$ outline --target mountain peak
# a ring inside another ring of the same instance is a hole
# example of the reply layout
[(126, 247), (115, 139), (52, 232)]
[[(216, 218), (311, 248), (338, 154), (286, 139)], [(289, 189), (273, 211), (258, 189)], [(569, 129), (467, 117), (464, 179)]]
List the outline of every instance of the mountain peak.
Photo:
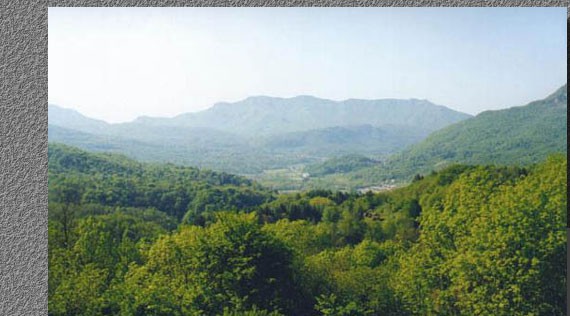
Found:
[(563, 98), (567, 98), (567, 83), (558, 89), (548, 97), (546, 98), (548, 99)]
[(426, 172), (437, 169), (440, 164), (453, 163), (476, 164), (528, 164), (538, 162), (554, 152), (567, 152), (566, 122), (567, 118), (566, 102), (567, 98), (567, 85), (564, 85), (554, 93), (544, 99), (537, 100), (522, 106), (518, 106), (505, 109), (482, 112), (477, 116), (453, 125), (432, 134), (425, 140), (410, 147), (405, 151), (393, 157), (386, 168), (393, 170), (403, 169), (405, 165), (413, 161), (414, 165)]
[(53, 104), (48, 104), (48, 124), (75, 129), (86, 132), (99, 132), (107, 128), (109, 124), (102, 120), (93, 119), (85, 116), (76, 110), (74, 109), (66, 108)]
[(250, 96), (243, 100), (243, 102), (252, 101), (258, 102), (277, 101), (295, 100), (296, 101), (309, 101), (320, 100), (320, 99), (314, 96), (308, 95), (299, 95), (291, 97), (276, 97), (263, 95), (260, 95), (256, 96)]
[(290, 99), (299, 100), (317, 100), (320, 98), (314, 97), (316, 96), (306, 95), (299, 95), (294, 97), (293, 97)]

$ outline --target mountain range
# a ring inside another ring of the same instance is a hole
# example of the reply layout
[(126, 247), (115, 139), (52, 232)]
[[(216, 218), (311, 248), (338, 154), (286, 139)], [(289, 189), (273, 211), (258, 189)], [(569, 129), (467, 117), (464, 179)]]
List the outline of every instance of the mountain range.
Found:
[[(204, 111), (182, 114), (172, 118), (142, 117), (128, 123), (112, 124), (86, 117), (73, 110), (49, 104), (49, 141), (63, 143), (89, 150), (122, 153), (142, 161), (170, 162), (251, 176), (262, 183), (266, 180), (273, 187), (279, 187), (279, 183), (288, 182), (287, 188), (293, 188), (298, 180), (311, 186), (311, 179), (321, 186), (340, 182), (346, 189), (372, 185), (388, 181), (407, 182), (416, 174), (425, 174), (455, 163), (470, 164), (526, 165), (538, 162), (554, 152), (567, 153), (567, 84), (545, 98), (525, 105), (500, 110), (483, 112), (474, 117), (424, 100), (397, 100), (393, 99), (332, 101), (308, 96), (289, 98), (253, 97), (234, 103), (219, 103)], [(287, 175), (291, 170), (304, 173), (302, 177), (297, 172), (293, 179)], [(264, 179), (268, 174), (276, 179)], [(267, 170), (285, 170), (276, 173)]]
[(290, 132), (296, 132), (340, 126), (350, 126), (369, 125), (377, 127), (393, 125), (428, 130), (435, 130), (470, 116), (450, 109), (443, 106), (436, 105), (426, 100), (411, 99), (407, 100), (393, 99), (368, 100), (358, 99), (350, 99), (343, 101), (335, 101), (308, 96), (299, 96), (291, 98), (281, 98), (262, 96), (257, 96), (233, 103), (221, 102), (203, 112), (181, 114), (171, 119), (142, 117), (134, 121), (151, 125), (170, 126), (202, 127), (213, 128), (241, 135), (251, 136), (266, 135), (278, 135)]
[[(542, 100), (534, 101), (526, 105), (500, 110), (482, 112), (476, 116), (451, 125), (432, 133), (425, 139), (391, 156), (387, 159), (374, 165), (355, 169), (348, 176), (361, 183), (376, 183), (383, 180), (396, 179), (410, 180), (414, 174), (425, 173), (441, 169), (452, 164), (464, 164), (527, 165), (540, 162), (553, 153), (567, 153), (567, 83)], [(328, 163), (328, 168), (335, 168)]]
[(257, 173), (267, 169), (286, 167), (292, 164), (314, 162), (344, 154), (360, 154), (383, 156), (394, 153), (425, 138), (433, 131), (468, 118), (471, 116), (424, 100), (413, 99), (405, 100), (392, 99), (370, 100), (351, 99), (343, 101), (334, 101), (308, 96), (281, 98), (259, 96), (232, 103), (218, 103), (205, 111), (182, 114), (172, 118), (141, 117), (129, 123), (112, 124), (86, 117), (73, 110), (49, 104), (49, 140), (75, 146), (89, 150), (119, 152), (144, 161), (166, 161), (244, 174)]

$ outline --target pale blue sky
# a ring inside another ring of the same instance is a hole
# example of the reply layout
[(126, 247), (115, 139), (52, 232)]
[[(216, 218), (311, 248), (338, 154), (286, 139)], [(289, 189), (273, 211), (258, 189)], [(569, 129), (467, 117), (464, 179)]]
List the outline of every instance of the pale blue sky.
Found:
[(309, 95), (336, 100), (351, 98), (419, 98), (472, 114), (485, 110), (511, 107), (544, 97), (567, 81), (566, 40), (566, 8), (49, 8), (49, 101), (65, 107), (74, 108), (86, 115), (112, 122), (130, 121), (139, 116), (169, 116), (204, 109), (219, 101), (236, 101), (255, 95), (287, 97)]

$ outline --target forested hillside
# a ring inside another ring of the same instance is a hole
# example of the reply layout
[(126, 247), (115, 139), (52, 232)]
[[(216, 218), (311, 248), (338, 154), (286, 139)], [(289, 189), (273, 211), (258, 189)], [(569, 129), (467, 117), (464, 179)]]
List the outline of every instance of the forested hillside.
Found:
[[(567, 153), (567, 84), (543, 100), (533, 101), (528, 105), (495, 111), (486, 111), (474, 117), (449, 126), (433, 133), (424, 140), (368, 168), (361, 168), (343, 177), (348, 187), (374, 185), (395, 179), (399, 182), (409, 182), (416, 173), (424, 174), (455, 163), (472, 164), (527, 165), (541, 161), (553, 153)], [(330, 178), (317, 179), (322, 183), (327, 184), (338, 180), (333, 174)]]
[(103, 206), (107, 209), (117, 207), (153, 208), (179, 220), (186, 219), (198, 219), (206, 212), (217, 210), (247, 210), (264, 202), (272, 197), (272, 193), (247, 179), (229, 174), (168, 164), (162, 165), (140, 163), (119, 155), (86, 152), (75, 148), (57, 144), (50, 144), (48, 152), (50, 207), (62, 204), (91, 204)]
[(197, 113), (185, 113), (173, 118), (160, 118), (142, 117), (129, 123), (111, 124), (89, 118), (71, 109), (65, 109), (53, 104), (49, 105), (48, 127), (49, 141), (62, 143), (93, 151), (108, 151), (125, 154), (132, 158), (150, 162), (169, 162), (245, 175), (260, 174), (266, 170), (285, 168), (295, 165), (312, 163), (340, 155), (354, 154), (371, 155), (384, 155), (396, 152), (427, 137), (430, 132), (469, 117), (469, 115), (421, 100), (399, 100), (395, 99), (335, 101), (306, 96), (291, 98), (253, 97), (234, 103), (219, 103), (208, 109)]
[(402, 157), (409, 160), (432, 165), (449, 161), (454, 162), (474, 163), (525, 164), (539, 161), (552, 152), (565, 152), (567, 148), (566, 136), (567, 128), (567, 84), (545, 99), (533, 102), (525, 106), (509, 108), (505, 110), (484, 112), (474, 118), (461, 122), (437, 132), (421, 143), (402, 153)]
[(429, 135), (430, 130), (407, 126), (397, 126), (375, 127), (371, 125), (360, 125), (356, 126), (341, 126), (297, 132), (285, 133), (274, 136), (266, 137), (260, 139), (255, 143), (262, 147), (271, 149), (274, 152), (282, 152), (286, 151), (314, 156), (321, 158), (326, 157), (331, 157), (336, 158), (337, 156), (358, 154), (377, 155), (384, 155), (397, 152), (401, 149), (418, 142), (422, 140)]
[(153, 165), (141, 163), (117, 155), (95, 154), (60, 145), (49, 145), (49, 315), (466, 315), (564, 315), (566, 303), (566, 272), (567, 162), (564, 156), (553, 156), (537, 165), (524, 167), (452, 166), (425, 176), (417, 176), (409, 186), (389, 192), (361, 194), (322, 190), (278, 196), (241, 177), (173, 165)]
[(322, 163), (310, 165), (305, 170), (311, 174), (309, 175), (316, 176), (322, 176), (331, 174), (346, 173), (352, 172), (358, 170), (378, 164), (379, 162), (364, 156), (358, 155), (347, 155), (343, 156), (332, 158)]

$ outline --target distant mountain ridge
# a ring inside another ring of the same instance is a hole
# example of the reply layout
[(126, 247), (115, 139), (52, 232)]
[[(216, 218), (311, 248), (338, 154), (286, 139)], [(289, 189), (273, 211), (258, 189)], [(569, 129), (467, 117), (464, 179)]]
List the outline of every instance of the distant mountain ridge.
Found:
[[(567, 151), (567, 85), (565, 85), (544, 99), (535, 101), (523, 106), (519, 106), (497, 111), (486, 111), (468, 120), (447, 127), (434, 133), (422, 142), (412, 146), (400, 155), (419, 159), (431, 154), (439, 159), (438, 164), (446, 160), (450, 161), (477, 164), (487, 163), (506, 164), (525, 164), (537, 162), (547, 157), (543, 151)], [(536, 149), (527, 153), (526, 149)]]
[(145, 118), (144, 122), (148, 124), (161, 125), (171, 125), (201, 127), (213, 127), (246, 136), (259, 135), (275, 135), (288, 132), (295, 132), (341, 126), (371, 125), (377, 127), (388, 125), (399, 125), (434, 130), (470, 117), (470, 115), (463, 113), (423, 100), (412, 99), (408, 100), (388, 99), (371, 100), (353, 99), (342, 101), (335, 101), (308, 96), (301, 96), (290, 98), (281, 98), (258, 96), (232, 103), (225, 102), (219, 103), (206, 110), (199, 112), (182, 114), (170, 119), (157, 119)]
[[(203, 112), (183, 114), (173, 118), (141, 118), (129, 123), (111, 124), (87, 118), (74, 111), (60, 115), (63, 110), (50, 106), (49, 141), (63, 143), (94, 151), (108, 151), (125, 154), (142, 161), (171, 162), (245, 175), (261, 180), (260, 176), (267, 175), (272, 186), (279, 185), (278, 181), (285, 181), (293, 190), (300, 166), (307, 166), (306, 172), (322, 177), (316, 180), (320, 184), (334, 183), (346, 188), (374, 185), (395, 179), (399, 182), (409, 181), (416, 173), (427, 173), (455, 163), (472, 164), (524, 165), (539, 162), (552, 153), (567, 152), (567, 84), (545, 98), (525, 105), (501, 110), (483, 112), (474, 117), (434, 105), (424, 100), (359, 100), (333, 101), (307, 96), (292, 98), (253, 97), (236, 103), (220, 103)], [(383, 115), (375, 114), (380, 108), (388, 112)], [(264, 173), (274, 169), (276, 173)]]
[(423, 173), (439, 169), (454, 163), (469, 164), (526, 165), (540, 162), (550, 154), (567, 152), (567, 84), (566, 84), (542, 100), (534, 101), (526, 105), (513, 107), (507, 109), (483, 112), (474, 117), (449, 126), (433, 133), (425, 139), (394, 155), (387, 161), (378, 166), (361, 170), (354, 174), (355, 178), (382, 179), (396, 178), (408, 179), (415, 173)]
[(416, 143), (429, 135), (429, 131), (418, 128), (410, 128), (406, 126), (393, 126), (375, 127), (366, 123), (366, 125), (348, 126), (338, 126), (298, 132), (290, 132), (264, 138), (261, 142), (263, 146), (277, 150), (306, 151), (315, 154), (326, 152), (334, 153), (334, 155), (348, 155), (354, 152), (366, 153), (370, 155), (394, 152), (408, 145)]
[(423, 139), (431, 132), (441, 127), (466, 119), (470, 116), (424, 100), (399, 100), (395, 99), (367, 100), (351, 99), (343, 101), (334, 101), (308, 96), (281, 98), (259, 96), (232, 103), (218, 103), (209, 109), (199, 112), (182, 114), (172, 118), (159, 118), (143, 117), (127, 123), (111, 124), (98, 120), (91, 119), (73, 110), (61, 108), (53, 104), (49, 104), (49, 141), (60, 142), (86, 149), (99, 151), (111, 148), (113, 152), (120, 152), (144, 161), (168, 161), (242, 174), (257, 173), (266, 169), (287, 167), (292, 164), (309, 163), (339, 155), (351, 154), (388, 155)]
[(102, 120), (93, 119), (86, 116), (73, 109), (65, 108), (52, 104), (48, 104), (48, 124), (67, 128), (89, 133), (104, 133), (109, 128), (110, 124)]
[(105, 129), (136, 124), (148, 126), (172, 126), (210, 128), (248, 135), (258, 135), (264, 133), (269, 135), (303, 131), (340, 126), (370, 125), (376, 127), (387, 125), (416, 127), (428, 130), (434, 130), (472, 116), (425, 100), (411, 99), (407, 100), (391, 99), (366, 100), (362, 99), (350, 99), (343, 101), (335, 101), (308, 96), (302, 96), (287, 98), (256, 96), (232, 103), (226, 102), (217, 103), (210, 108), (199, 112), (185, 113), (169, 118), (140, 117), (131, 122), (115, 124), (110, 124), (103, 121), (89, 118), (74, 110), (60, 107), (54, 104), (49, 104), (49, 124), (90, 132), (105, 132)]

